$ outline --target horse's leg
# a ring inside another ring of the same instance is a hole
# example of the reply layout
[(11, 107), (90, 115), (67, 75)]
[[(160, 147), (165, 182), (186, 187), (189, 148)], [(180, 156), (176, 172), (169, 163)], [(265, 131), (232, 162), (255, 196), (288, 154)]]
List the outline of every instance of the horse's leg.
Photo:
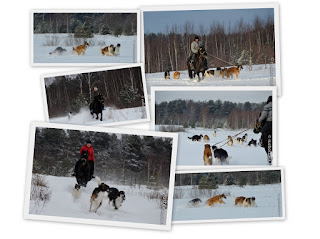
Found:
[(102, 110), (101, 112), (101, 116), (100, 121), (102, 121), (103, 115)]
[(100, 118), (99, 117), (98, 118), (99, 114), (100, 113), (96, 113), (96, 119)]

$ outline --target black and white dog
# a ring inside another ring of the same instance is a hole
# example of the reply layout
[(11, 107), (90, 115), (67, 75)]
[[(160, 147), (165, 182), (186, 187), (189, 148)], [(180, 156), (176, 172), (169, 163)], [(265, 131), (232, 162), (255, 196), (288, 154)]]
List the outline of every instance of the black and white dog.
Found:
[(193, 141), (201, 141), (202, 136), (203, 137), (202, 133), (201, 135), (193, 135), (192, 137), (188, 137), (188, 139), (191, 139)]
[(247, 133), (242, 137), (242, 141), (245, 142), (246, 142), (248, 137)]
[(75, 184), (75, 188), (74, 186), (72, 194), (74, 201), (81, 197), (82, 194), (80, 185), (79, 184)]
[(101, 182), (100, 178), (98, 177), (96, 177), (97, 183), (98, 183), (98, 187), (93, 190), (92, 195), (90, 199), (90, 207), (89, 212), (91, 212), (93, 206), (93, 211), (96, 213), (98, 209), (102, 204), (103, 198), (104, 200), (104, 195), (105, 193), (109, 193), (109, 186)]
[(108, 199), (109, 197), (109, 205), (111, 201), (113, 206), (116, 210), (122, 205), (122, 203), (125, 199), (125, 195), (124, 191), (120, 191), (116, 188), (109, 188)]
[(233, 157), (227, 155), (229, 154), (226, 152), (228, 151), (224, 151), (226, 150), (220, 148), (219, 150), (214, 144), (212, 147), (212, 148), (214, 155), (214, 159), (215, 157), (216, 161), (222, 165), (225, 164), (229, 164), (229, 160)]
[(167, 71), (165, 71), (164, 75), (165, 79), (168, 79), (169, 81), (170, 77), (170, 73), (168, 69)]
[(257, 140), (251, 139), (247, 146), (252, 147), (256, 147), (257, 145)]
[(198, 204), (202, 203), (202, 200), (198, 198), (194, 198), (196, 199), (193, 199), (189, 201), (189, 205), (194, 206), (198, 206)]

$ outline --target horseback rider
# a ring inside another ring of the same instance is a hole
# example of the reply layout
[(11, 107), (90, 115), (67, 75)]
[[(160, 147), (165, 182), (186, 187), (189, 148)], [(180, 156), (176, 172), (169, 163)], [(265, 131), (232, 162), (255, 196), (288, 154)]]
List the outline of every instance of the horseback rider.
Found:
[(90, 179), (92, 178), (96, 178), (93, 176), (94, 170), (94, 153), (91, 140), (89, 140), (91, 139), (87, 140), (86, 144), (81, 148), (80, 153), (80, 157), (82, 152), (83, 151), (87, 151), (88, 153), (88, 161), (90, 168)]
[[(99, 88), (95, 86), (94, 89), (93, 96), (93, 100), (90, 104), (90, 112), (92, 115), (93, 111), (93, 105), (94, 101), (99, 101), (99, 100), (98, 96), (102, 96), (98, 89)], [(103, 102), (101, 102), (103, 106), (103, 110), (104, 109), (104, 105)]]
[(191, 60), (191, 64), (194, 65), (196, 57), (200, 48), (201, 42), (199, 41), (199, 37), (196, 35), (193, 42), (191, 44), (191, 53), (192, 51)]
[(267, 104), (265, 105), (260, 117), (259, 116), (258, 122), (261, 123), (264, 121), (265, 121), (265, 123), (261, 131), (262, 134), (264, 134), (268, 132), (268, 130), (272, 129), (272, 96), (269, 96), (267, 102)]

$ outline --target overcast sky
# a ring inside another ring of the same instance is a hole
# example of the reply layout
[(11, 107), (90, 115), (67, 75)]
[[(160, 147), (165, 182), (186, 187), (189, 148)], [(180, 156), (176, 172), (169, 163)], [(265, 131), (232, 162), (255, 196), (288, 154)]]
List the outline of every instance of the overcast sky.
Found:
[(167, 102), (179, 99), (185, 100), (202, 101), (216, 100), (220, 99), (222, 101), (229, 101), (239, 103), (249, 102), (254, 103), (259, 103), (267, 101), (268, 97), (272, 95), (272, 91), (156, 91), (155, 99), (156, 103), (160, 103), (166, 101)]
[(143, 13), (144, 17), (144, 29), (145, 33), (157, 33), (161, 32), (166, 33), (166, 26), (168, 25), (170, 30), (172, 25), (184, 25), (184, 23), (188, 21), (194, 24), (196, 33), (199, 28), (199, 25), (209, 28), (211, 24), (215, 21), (225, 25), (226, 29), (231, 22), (231, 26), (242, 18), (245, 24), (253, 21), (256, 16), (258, 16), (263, 19), (267, 19), (269, 15), (274, 18), (274, 8), (262, 8), (258, 9), (242, 9), (220, 10), (195, 10), (173, 11), (147, 11)]

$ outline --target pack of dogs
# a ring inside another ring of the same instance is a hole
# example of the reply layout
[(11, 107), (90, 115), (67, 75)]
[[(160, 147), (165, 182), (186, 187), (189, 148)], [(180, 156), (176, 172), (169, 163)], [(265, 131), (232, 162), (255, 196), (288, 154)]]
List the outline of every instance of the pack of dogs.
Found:
[[(90, 205), (89, 212), (93, 212), (97, 213), (98, 209), (102, 206), (102, 204), (105, 199), (109, 200), (108, 206), (109, 205), (111, 204), (114, 208), (116, 210), (120, 208), (122, 204), (125, 199), (125, 193), (124, 191), (120, 191), (116, 188), (112, 187), (109, 187), (107, 184), (103, 183), (99, 177), (95, 177), (98, 184), (98, 187), (94, 188), (90, 198)], [(72, 192), (72, 196), (74, 200), (75, 201), (80, 198), (82, 194), (81, 187), (79, 184), (75, 184), (75, 185)]]
[[(116, 56), (120, 55), (120, 49), (121, 45), (118, 43), (116, 46), (112, 44), (109, 46), (101, 47), (100, 45), (100, 49), (102, 56)], [(75, 54), (79, 56), (84, 55), (88, 46), (90, 46), (88, 42), (86, 41), (83, 42), (85, 43), (72, 48), (72, 54)], [(67, 52), (67, 50), (61, 47), (57, 47), (55, 50), (49, 53), (50, 56), (54, 56), (52, 55), (58, 56), (62, 55)]]
[[(235, 200), (235, 202), (234, 206), (251, 207), (257, 207), (256, 203), (255, 202), (255, 197), (246, 197), (248, 198), (241, 196), (237, 197), (233, 196)], [(216, 204), (226, 204), (226, 202), (222, 200), (227, 198), (225, 194), (221, 194), (219, 195), (218, 195), (208, 199), (205, 203), (205, 205), (212, 207), (213, 206)], [(195, 207), (199, 206), (202, 202), (203, 201), (199, 198), (194, 198), (188, 202), (189, 206)]]
[[(205, 144), (204, 147), (203, 159), (204, 163), (205, 166), (209, 165), (213, 165), (213, 159), (215, 159), (216, 163), (222, 165), (229, 164), (229, 162), (232, 157), (228, 155), (227, 151), (214, 145), (210, 146), (210, 144)], [(248, 139), (248, 135), (246, 132), (242, 137), (238, 137), (234, 139), (233, 138), (233, 137), (229, 135), (227, 141), (227, 146), (233, 146), (234, 143), (237, 144), (243, 145)], [(187, 138), (193, 140), (191, 141), (201, 142), (202, 138), (203, 138), (204, 143), (205, 141), (206, 143), (210, 141), (210, 137), (208, 135), (204, 135), (204, 137), (201, 133), (200, 135), (194, 135), (190, 137)], [(257, 145), (257, 140), (251, 139), (247, 146), (250, 147), (256, 147)], [(215, 130), (212, 137), (216, 137), (217, 132)]]
[[(243, 69), (243, 67), (242, 65), (238, 65), (234, 67), (223, 68), (219, 67), (215, 68), (217, 69), (207, 70), (205, 74), (206, 77), (219, 77), (223, 79), (233, 79), (235, 75), (236, 80), (237, 79), (238, 79), (240, 72), (241, 69)], [(169, 80), (171, 79), (169, 70), (166, 70), (164, 74), (164, 79)], [(173, 74), (173, 79), (179, 79), (181, 74), (180, 72), (176, 71)]]

